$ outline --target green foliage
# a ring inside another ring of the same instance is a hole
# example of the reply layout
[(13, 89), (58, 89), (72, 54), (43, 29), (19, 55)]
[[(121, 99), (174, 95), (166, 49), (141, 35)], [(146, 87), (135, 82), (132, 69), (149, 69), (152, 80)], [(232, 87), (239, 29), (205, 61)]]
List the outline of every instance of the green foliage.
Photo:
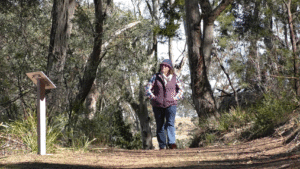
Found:
[[(33, 112), (29, 112), (26, 118), (9, 123), (8, 127), (6, 130), (7, 134), (10, 134), (21, 139), (26, 146), (31, 149), (32, 152), (37, 152), (38, 148), (37, 141), (37, 118), (35, 114), (37, 113)], [(59, 138), (61, 134), (61, 130), (55, 126), (47, 126), (46, 137), (46, 144), (47, 152), (51, 152), (55, 151), (57, 142), (57, 138)]]
[(77, 122), (75, 123), (75, 119), (73, 119), (69, 120), (66, 116), (61, 116), (57, 119), (60, 119), (60, 123), (64, 126), (68, 126), (64, 129), (64, 134), (60, 139), (62, 146), (66, 146), (77, 150), (81, 149), (82, 150), (87, 150), (91, 144), (97, 144), (101, 146), (104, 146), (109, 143), (110, 126), (109, 121), (110, 123), (109, 114), (106, 112), (102, 112), (104, 113), (97, 112), (94, 118), (90, 120), (90, 119), (87, 118), (88, 116), (87, 110), (82, 110), (85, 112), (82, 116), (77, 115)]
[(141, 137), (140, 133), (133, 135), (132, 134), (130, 130), (131, 129), (131, 125), (125, 123), (122, 117), (122, 113), (119, 109), (119, 111), (115, 111), (113, 115), (113, 123), (114, 129), (113, 127), (111, 138), (112, 136), (112, 144), (114, 144), (121, 147), (121, 148), (132, 149), (141, 149), (142, 147)]
[[(121, 148), (132, 149), (138, 149), (142, 148), (141, 136), (139, 133), (134, 135), (132, 134), (131, 129), (131, 124), (127, 124), (123, 119), (121, 110), (114, 108), (119, 106), (110, 105), (102, 112), (96, 112), (94, 119), (88, 119), (88, 111), (84, 109), (82, 110), (84, 113), (72, 127), (68, 127), (68, 129), (60, 140), (63, 142), (63, 146), (67, 146), (74, 149), (79, 150), (88, 150), (90, 145), (107, 146), (105, 145), (116, 146)], [(59, 118), (64, 120), (60, 123), (64, 123), (68, 121), (66, 118)]]
[(235, 108), (231, 108), (228, 113), (222, 113), (220, 117), (220, 118), (217, 119), (218, 126), (218, 130), (223, 131), (228, 131), (232, 129), (233, 128), (238, 128), (245, 125), (246, 124), (251, 120), (251, 116), (244, 110), (243, 110), (239, 107)]
[(156, 34), (169, 37), (169, 38), (172, 37), (177, 36), (179, 35), (175, 32), (179, 29), (180, 25), (179, 21), (180, 21), (183, 16), (183, 15), (185, 0), (174, 0), (176, 1), (172, 4), (169, 3), (169, 1), (164, 1), (160, 9), (163, 13), (165, 20), (164, 25), (163, 27), (157, 26), (153, 29)]
[(275, 95), (269, 94), (265, 94), (263, 101), (252, 108), (252, 112), (254, 119), (253, 118), (254, 124), (250, 131), (245, 132), (243, 136), (245, 137), (248, 135), (249, 139), (253, 139), (261, 137), (272, 134), (272, 133), (277, 126), (288, 121), (289, 120), (289, 116), (296, 107), (296, 103), (293, 101), (292, 97), (287, 95), (286, 93), (282, 93), (282, 95), (278, 97)]
[(215, 133), (206, 133), (205, 138), (205, 142), (208, 144), (214, 143), (216, 141), (216, 137)]
[(76, 150), (80, 150), (87, 151), (89, 147), (96, 139), (97, 138), (95, 138), (91, 140), (89, 140), (89, 138), (87, 136), (83, 135), (75, 139), (73, 139), (71, 147), (75, 149)]
[(255, 123), (255, 124), (263, 126), (268, 124), (273, 123), (276, 125), (286, 121), (288, 118), (287, 114), (289, 114), (295, 109), (296, 105), (291, 98), (291, 96), (287, 96), (285, 93), (279, 97), (269, 94), (264, 95), (264, 99), (260, 105), (259, 103), (257, 108), (256, 106), (256, 112), (254, 112), (256, 118)]
[(232, 10), (232, 6), (230, 4), (219, 16), (216, 20), (219, 22), (219, 28), (216, 28), (220, 31), (221, 35), (221, 38), (225, 38), (225, 37), (229, 40), (234, 38), (232, 37), (231, 37), (234, 30), (233, 25), (235, 18), (232, 12), (229, 11)]
[(286, 92), (274, 93), (269, 92), (264, 94), (264, 98), (251, 107), (241, 108), (243, 107), (232, 108), (227, 112), (221, 112), (219, 117), (215, 117), (207, 119), (202, 119), (199, 123), (199, 127), (194, 134), (194, 136), (190, 147), (206, 146), (207, 145), (218, 141), (222, 141), (224, 135), (229, 132), (233, 132), (236, 133), (229, 136), (227, 136), (225, 140), (223, 140), (225, 144), (229, 143), (233, 140), (250, 140), (272, 135), (276, 128), (290, 120), (291, 115), (298, 105), (300, 100), (291, 92)]
[(0, 18), (0, 61), (1, 59), (0, 65), (1, 69), (0, 74), (0, 107), (1, 111), (0, 118), (2, 122), (8, 119), (15, 120), (22, 118), (25, 109), (34, 110), (35, 97), (35, 87), (31, 80), (27, 77), (25, 73), (40, 70), (44, 71), (46, 66), (47, 61), (46, 57), (48, 52), (49, 36), (51, 25), (50, 15), (52, 6), (49, 1), (28, 0), (24, 1), (1, 1)]

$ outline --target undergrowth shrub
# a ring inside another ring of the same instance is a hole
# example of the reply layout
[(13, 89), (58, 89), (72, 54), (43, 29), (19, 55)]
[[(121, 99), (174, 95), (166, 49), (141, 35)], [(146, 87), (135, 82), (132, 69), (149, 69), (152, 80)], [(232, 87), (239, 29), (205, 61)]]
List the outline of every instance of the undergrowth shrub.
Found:
[(204, 147), (212, 144), (218, 141), (219, 140), (220, 132), (217, 130), (203, 130), (199, 129), (201, 130), (196, 131), (193, 135), (192, 139), (191, 139), (189, 147), (191, 148), (200, 147)]
[(289, 120), (289, 116), (296, 107), (297, 105), (292, 96), (290, 96), (285, 93), (283, 93), (279, 96), (274, 95), (270, 93), (264, 95), (264, 99), (259, 103), (255, 105), (257, 106), (252, 107), (250, 111), (253, 116), (253, 120), (254, 124), (250, 129), (242, 134), (242, 137), (248, 139), (254, 139), (266, 136), (272, 134), (274, 131), (275, 127), (288, 121)]
[[(66, 132), (62, 139), (65, 143), (65, 146), (79, 150), (87, 150), (90, 145), (93, 147), (106, 146), (118, 147), (128, 149), (138, 149), (142, 148), (141, 133), (133, 134), (131, 131), (131, 124), (125, 122), (123, 119), (122, 111), (114, 105), (109, 105), (105, 110), (101, 111), (97, 111), (93, 119), (88, 119), (87, 116), (83, 116), (78, 119), (77, 123), (68, 130), (64, 132)], [(87, 110), (83, 109), (83, 114), (88, 114)]]
[(217, 123), (216, 119), (214, 118), (210, 118), (208, 119), (201, 119), (200, 118), (199, 123), (195, 124), (198, 125), (198, 129), (197, 127), (193, 132), (192, 138), (190, 142), (190, 148), (199, 147), (203, 147), (209, 145), (210, 145), (216, 141), (218, 136), (220, 135), (220, 131), (216, 129)]
[[(205, 146), (214, 143), (218, 141), (222, 141), (226, 144), (231, 141), (240, 139), (245, 140), (250, 140), (271, 135), (275, 130), (275, 128), (287, 122), (290, 118), (291, 113), (295, 110), (299, 101), (295, 97), (293, 94), (288, 94), (284, 92), (277, 94), (271, 93), (265, 93), (263, 99), (260, 100), (255, 104), (250, 107), (245, 108), (241, 107), (232, 108), (227, 112), (221, 113), (220, 117), (213, 117), (205, 119), (201, 119), (199, 122), (198, 128), (193, 137), (190, 147), (194, 147)], [(226, 135), (226, 141), (221, 139), (227, 133), (232, 131), (236, 131), (230, 135)], [(239, 133), (236, 129), (241, 129)]]
[(87, 149), (89, 145), (94, 144), (98, 146), (104, 146), (108, 144), (109, 142), (110, 126), (109, 124), (110, 120), (108, 115), (102, 114), (98, 113), (94, 118), (90, 120), (86, 118), (82, 119), (78, 124), (77, 126), (72, 128), (70, 132), (72, 142), (70, 146), (77, 149)]
[(125, 122), (122, 117), (122, 113), (119, 109), (118, 111), (115, 111), (113, 115), (113, 123), (111, 144), (115, 145), (121, 148), (130, 149), (141, 149), (142, 147), (141, 134), (139, 133), (133, 135), (131, 131), (131, 125)]
[(189, 147), (189, 146), (191, 143), (191, 139), (187, 138), (188, 139), (176, 139), (176, 144), (178, 149), (183, 149), (187, 147)]
[(231, 108), (228, 113), (222, 113), (220, 117), (216, 119), (217, 127), (218, 125), (217, 129), (221, 131), (228, 131), (232, 128), (238, 128), (245, 125), (247, 123), (251, 120), (251, 118), (250, 114), (245, 111), (247, 110), (243, 110), (239, 107), (235, 107), (237, 108)]
[[(23, 141), (23, 142), (32, 152), (36, 152), (38, 151), (37, 138), (37, 122), (36, 113), (34, 112), (29, 112), (27, 117), (25, 119), (14, 121), (8, 124), (8, 126), (5, 131), (6, 133), (18, 138)], [(46, 133), (46, 146), (47, 152), (51, 152), (55, 151), (56, 147), (55, 145), (57, 142), (57, 138), (60, 136), (61, 132), (57, 126), (47, 126)]]

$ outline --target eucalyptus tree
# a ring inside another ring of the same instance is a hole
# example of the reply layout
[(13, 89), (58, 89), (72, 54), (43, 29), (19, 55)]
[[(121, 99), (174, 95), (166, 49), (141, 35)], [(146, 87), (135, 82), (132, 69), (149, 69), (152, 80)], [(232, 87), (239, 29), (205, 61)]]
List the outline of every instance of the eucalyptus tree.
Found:
[[(65, 108), (67, 106), (63, 100), (67, 99), (63, 95), (65, 92), (64, 82), (63, 76), (69, 43), (67, 42), (69, 41), (72, 28), (72, 23), (71, 21), (73, 17), (75, 9), (76, 1), (74, 0), (68, 0), (64, 1), (58, 0), (53, 0), (52, 19), (52, 25), (50, 37), (49, 51), (47, 65), (47, 73), (49, 77), (56, 85), (57, 89), (51, 91), (48, 95), (48, 104), (50, 109), (48, 113), (58, 112), (59, 113), (66, 110)], [(48, 116), (51, 117), (51, 115)]]
[[(124, 80), (126, 87), (124, 88), (126, 92), (125, 99), (130, 105), (133, 110), (139, 119), (140, 131), (141, 132), (143, 148), (146, 149), (152, 149), (153, 147), (152, 143), (151, 118), (150, 112), (148, 110), (148, 104), (149, 100), (145, 98), (145, 91), (144, 86), (148, 79), (153, 73), (157, 66), (157, 44), (158, 46), (157, 33), (152, 31), (155, 26), (159, 25), (159, 0), (153, 0), (150, 2), (147, 0), (146, 3), (147, 3), (148, 11), (151, 17), (151, 20), (145, 19), (143, 25), (145, 26), (140, 26), (138, 32), (133, 32), (134, 38), (130, 50), (132, 53), (133, 59), (131, 62), (136, 63), (129, 67), (131, 73), (130, 77), (124, 75)], [(136, 7), (139, 8), (139, 6)]]
[(173, 55), (173, 46), (172, 44), (175, 37), (180, 38), (178, 32), (180, 26), (180, 22), (182, 21), (184, 14), (184, 0), (164, 0), (162, 4), (161, 2), (160, 9), (163, 15), (162, 22), (164, 23), (161, 25), (157, 25), (155, 29), (154, 28), (155, 33), (156, 33), (162, 37), (159, 38), (164, 39), (162, 38), (167, 37), (168, 41), (168, 48), (169, 58), (172, 62), (174, 66), (175, 64), (175, 59)]
[[(224, 70), (229, 82), (219, 89), (218, 90), (227, 95), (230, 93), (230, 89), (234, 94), (238, 105), (238, 101), (236, 88), (243, 88), (257, 85), (262, 86), (262, 57), (259, 53), (258, 41), (261, 40), (265, 33), (261, 33), (264, 29), (260, 26), (262, 11), (261, 3), (257, 1), (235, 1), (232, 5), (222, 12), (220, 16), (217, 19), (218, 26), (216, 30), (217, 34), (215, 43), (216, 47), (214, 53), (215, 57), (215, 61), (220, 62), (222, 70), (224, 69), (223, 64), (224, 63), (228, 71)], [(232, 79), (228, 78), (230, 73)], [(231, 83), (235, 80), (235, 84)]]
[[(233, 0), (214, 1), (211, 5), (211, 1), (205, 0), (190, 0), (185, 2), (188, 42), (188, 52), (190, 68), (191, 78), (192, 94), (193, 102), (195, 106), (197, 113), (199, 117), (208, 116), (216, 112), (216, 108), (215, 101), (207, 75), (207, 67), (209, 67), (211, 55), (214, 36), (214, 23), (216, 19), (225, 8), (233, 2)], [(203, 33), (201, 30), (201, 23), (203, 20)], [(199, 10), (200, 5), (201, 14)]]
[[(283, 2), (286, 8), (287, 13), (288, 23), (290, 35), (290, 39), (292, 48), (292, 52), (294, 64), (294, 77), (297, 77), (299, 76), (299, 65), (300, 67), (299, 59), (297, 55), (297, 49), (296, 33), (294, 25), (296, 20), (297, 12), (298, 14), (300, 10), (298, 9), (296, 9), (300, 7), (300, 5), (299, 1), (285, 0)], [(297, 95), (300, 95), (300, 80), (297, 78), (294, 81), (294, 87)], [(298, 15), (299, 17), (299, 14)]]
[[(266, 89), (270, 89), (274, 92), (278, 91), (279, 84), (276, 77), (296, 76), (297, 66), (294, 66), (298, 63), (293, 54), (293, 48), (288, 44), (292, 43), (292, 39), (293, 35), (289, 33), (292, 27), (288, 24), (288, 9), (283, 1), (266, 1), (256, 0), (254, 1), (237, 1), (233, 8), (233, 13), (236, 19), (235, 20), (234, 32), (237, 37), (237, 41), (244, 45), (240, 48), (243, 53), (240, 53), (242, 59), (231, 59), (232, 70), (241, 75), (241, 82), (246, 84), (246, 86), (260, 86)], [(292, 6), (296, 6), (292, 13), (297, 13), (296, 9), (298, 5), (295, 1)], [(297, 24), (297, 19), (294, 19), (292, 23)], [(294, 65), (293, 72), (292, 70), (290, 64)], [(284, 80), (289, 83), (291, 80)], [(295, 81), (294, 88), (296, 91)]]
[[(260, 52), (262, 48), (261, 41), (265, 42), (266, 46), (270, 48), (271, 43), (267, 43), (268, 39), (272, 36), (272, 21), (270, 13), (270, 9), (266, 6), (266, 1), (256, 0), (252, 1), (239, 1), (234, 5), (233, 10), (234, 16), (236, 17), (235, 24), (235, 32), (238, 37), (237, 40), (241, 43), (240, 48), (240, 55), (244, 57), (242, 62), (239, 62), (245, 64), (240, 66), (245, 67), (244, 71), (244, 75), (241, 79), (242, 83), (246, 83), (243, 87), (252, 87), (256, 86), (263, 87), (265, 80), (265, 74), (263, 70), (266, 69), (265, 63), (267, 60), (265, 56)], [(233, 59), (233, 63), (236, 63)]]
[[(289, 32), (288, 15), (286, 6), (283, 1), (253, 0), (250, 1), (238, 0), (232, 4), (232, 8), (227, 8), (218, 19), (216, 47), (216, 52), (213, 52), (227, 65), (231, 78), (234, 78), (235, 86), (240, 89), (254, 89), (259, 92), (269, 92), (281, 97), (283, 91), (292, 94), (295, 90), (294, 75), (294, 57), (291, 45), (291, 41)], [(295, 14), (297, 13), (297, 7), (294, 7), (293, 14), (294, 19), (293, 22), (295, 24), (299, 23)], [(222, 89), (226, 93), (230, 93), (229, 85), (225, 85)], [(296, 2), (292, 6), (298, 6)]]
[(49, 34), (50, 20), (50, 16), (47, 14), (51, 12), (51, 3), (47, 1), (30, 0), (20, 1), (5, 0), (0, 2), (0, 57), (1, 61), (0, 82), (0, 120), (13, 120), (21, 118), (26, 118), (27, 113), (35, 111), (35, 85), (30, 81), (25, 73), (40, 70), (45, 70), (46, 62), (44, 59), (47, 54), (47, 50), (48, 36), (44, 36)]
[[(70, 37), (72, 25), (71, 21), (74, 13), (75, 1), (69, 0), (71, 1), (54, 1), (53, 6), (53, 17), (51, 37), (49, 50), (48, 65), (48, 72), (49, 76), (58, 80), (56, 81), (60, 84), (56, 84), (61, 88), (65, 88), (70, 81), (66, 81), (68, 75), (65, 75), (64, 69), (67, 65), (66, 64), (66, 60), (67, 54), (72, 55), (76, 49), (69, 46), (68, 44), (68, 40)], [(80, 78), (80, 82), (76, 96), (71, 98), (69, 105), (61, 105), (56, 102), (58, 105), (54, 104), (62, 110), (70, 110), (69, 117), (73, 116), (72, 115), (72, 111), (77, 113), (82, 104), (85, 100), (94, 82), (97, 73), (97, 69), (103, 58), (105, 54), (101, 55), (102, 49), (104, 29), (103, 26), (108, 12), (111, 12), (111, 1), (106, 2), (102, 2), (102, 0), (94, 0), (94, 25), (89, 21), (91, 27), (91, 31), (93, 39), (93, 46), (92, 50), (90, 54), (87, 58), (83, 60), (85, 63), (77, 67), (76, 69), (83, 68), (83, 74), (76, 75), (76, 77)], [(55, 95), (60, 96), (65, 92), (59, 91)], [(54, 99), (52, 100), (60, 100), (58, 98)], [(78, 12), (83, 12), (79, 10)]]
[[(91, 56), (95, 54), (91, 51), (92, 54), (88, 53), (85, 47), (95, 40), (91, 40), (91, 35), (97, 30), (91, 27), (93, 20), (97, 23), (97, 16), (95, 19), (86, 7), (79, 5), (76, 10), (74, 19), (76, 32), (72, 33), (71, 38), (72, 42), (70, 45), (70, 56), (67, 63), (67, 69), (70, 73), (65, 75), (70, 103), (72, 107), (69, 112), (68, 115), (74, 126), (84, 119), (80, 116), (85, 114), (82, 103), (85, 102), (89, 112), (85, 117), (89, 117), (91, 124), (99, 114), (107, 111), (111, 106), (115, 105), (123, 110), (125, 101), (131, 103), (127, 97), (124, 98), (124, 83), (129, 79), (122, 79), (122, 75), (125, 70), (134, 70), (135, 73), (129, 71), (132, 76), (136, 76), (145, 71), (150, 73), (153, 65), (152, 61), (149, 65), (144, 63), (157, 58), (157, 43), (152, 35), (150, 21), (137, 17), (130, 11), (123, 11), (112, 4), (109, 5), (105, 4), (103, 12), (107, 12), (105, 20), (101, 22), (102, 24), (102, 33), (98, 35), (102, 37), (102, 41), (101, 46), (94, 47), (93, 50), (102, 48), (99, 56), (100, 62), (96, 69), (91, 70), (90, 65), (99, 62)], [(143, 84), (146, 80), (139, 80), (132, 85), (140, 84), (138, 88), (141, 95), (141, 101), (134, 97), (138, 109), (132, 109), (139, 118), (144, 146), (147, 150), (152, 147), (152, 137), (146, 100), (143, 96)], [(91, 72), (96, 73), (90, 90), (83, 90), (84, 86), (89, 85), (84, 80), (86, 74), (91, 75)], [(77, 85), (73, 83), (75, 81), (79, 83), (79, 94), (76, 87)], [(132, 63), (136, 63), (139, 69), (134, 69)], [(142, 70), (145, 64), (149, 66), (147, 70)], [(150, 44), (147, 48), (143, 47), (144, 43)], [(75, 97), (73, 93), (78, 93)], [(109, 112), (108, 116), (113, 115)], [(145, 74), (141, 75), (143, 79)]]

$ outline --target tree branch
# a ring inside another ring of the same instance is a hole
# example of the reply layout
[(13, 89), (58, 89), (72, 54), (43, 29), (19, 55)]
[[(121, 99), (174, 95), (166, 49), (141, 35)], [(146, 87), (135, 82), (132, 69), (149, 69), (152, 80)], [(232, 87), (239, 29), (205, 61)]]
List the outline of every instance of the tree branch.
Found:
[(221, 68), (225, 74), (233, 91), (234, 93), (235, 99), (237, 103), (238, 108), (239, 106), (239, 104), (236, 90), (235, 89), (232, 84), (231, 80), (228, 73), (226, 71), (220, 60), (217, 56), (216, 54), (215, 56), (217, 59), (221, 67)]
[(146, 0), (146, 3), (150, 13), (153, 19), (154, 16), (153, 15), (153, 10), (152, 10), (150, 5), (148, 1), (149, 0)]
[(271, 77), (281, 78), (292, 79), (298, 79), (300, 78), (294, 77), (289, 77), (283, 76), (269, 75)]
[(214, 21), (221, 13), (222, 12), (224, 11), (229, 4), (233, 2), (233, 0), (222, 0), (222, 1), (213, 11), (211, 15), (213, 18)]
[(131, 23), (127, 25), (123, 28), (116, 31), (114, 33), (110, 38), (110, 40), (106, 42), (102, 45), (102, 49), (105, 50), (106, 50), (110, 43), (119, 35), (123, 32), (135, 26), (140, 23), (141, 23), (141, 21), (138, 21)]

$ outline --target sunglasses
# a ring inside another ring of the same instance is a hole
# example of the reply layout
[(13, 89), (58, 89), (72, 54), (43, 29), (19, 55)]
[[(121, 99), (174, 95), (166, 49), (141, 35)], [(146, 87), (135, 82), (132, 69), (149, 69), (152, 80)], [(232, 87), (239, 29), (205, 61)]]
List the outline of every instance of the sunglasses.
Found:
[(170, 68), (171, 67), (165, 64), (161, 64), (161, 67), (166, 67)]

